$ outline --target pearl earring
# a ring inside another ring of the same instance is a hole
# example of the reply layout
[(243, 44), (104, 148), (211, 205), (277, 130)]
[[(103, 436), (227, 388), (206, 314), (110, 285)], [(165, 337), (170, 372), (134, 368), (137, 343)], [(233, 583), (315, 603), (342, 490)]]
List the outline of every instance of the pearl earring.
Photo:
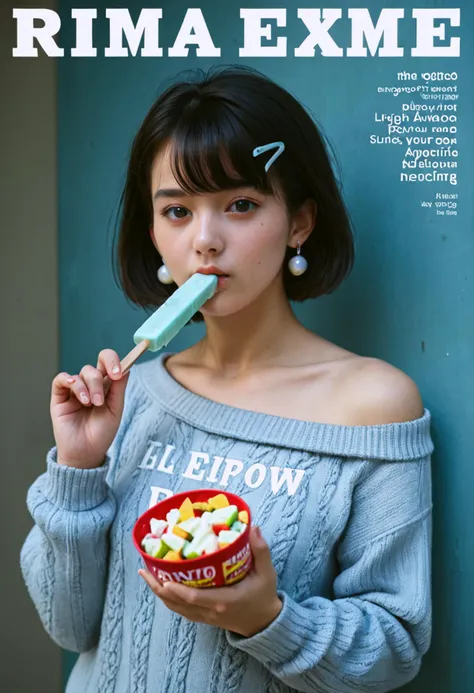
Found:
[(297, 255), (292, 257), (289, 261), (288, 266), (291, 273), (295, 276), (299, 276), (303, 274), (307, 270), (308, 264), (305, 258), (301, 254), (301, 250), (300, 243), (298, 240), (297, 245)]
[(168, 269), (164, 263), (163, 264), (157, 271), (157, 276), (160, 282), (164, 284), (172, 284), (174, 280), (173, 279)]

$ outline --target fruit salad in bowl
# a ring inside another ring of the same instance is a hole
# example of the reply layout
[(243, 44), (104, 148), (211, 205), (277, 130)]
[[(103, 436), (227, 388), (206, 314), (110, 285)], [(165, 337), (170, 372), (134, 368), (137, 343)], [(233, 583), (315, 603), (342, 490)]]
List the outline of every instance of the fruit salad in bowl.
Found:
[(195, 587), (217, 587), (233, 584), (243, 579), (251, 568), (252, 558), (249, 543), (249, 532), (251, 520), (250, 508), (239, 496), (225, 492), (215, 493), (207, 488), (175, 494), (150, 508), (137, 520), (133, 530), (133, 541), (149, 571), (162, 582), (169, 580)]

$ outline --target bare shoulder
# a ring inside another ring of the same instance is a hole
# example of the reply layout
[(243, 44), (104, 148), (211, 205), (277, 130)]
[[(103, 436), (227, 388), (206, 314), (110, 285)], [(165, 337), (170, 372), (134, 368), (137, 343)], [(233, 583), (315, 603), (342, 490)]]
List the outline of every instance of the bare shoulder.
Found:
[(424, 412), (422, 400), (417, 385), (409, 376), (399, 369), (379, 359), (362, 357), (355, 357), (349, 361), (341, 376), (341, 384), (344, 395), (345, 405), (347, 415), (350, 420), (349, 425), (376, 425), (410, 421), (422, 417)]

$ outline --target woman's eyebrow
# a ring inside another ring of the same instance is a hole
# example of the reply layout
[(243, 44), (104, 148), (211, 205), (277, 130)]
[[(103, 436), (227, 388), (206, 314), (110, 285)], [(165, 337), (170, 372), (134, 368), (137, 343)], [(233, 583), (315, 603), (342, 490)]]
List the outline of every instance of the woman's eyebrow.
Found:
[(186, 197), (187, 193), (183, 190), (179, 188), (172, 189), (160, 189), (155, 192), (153, 199), (156, 200), (162, 197)]
[[(181, 188), (171, 188), (169, 189), (159, 189), (154, 193), (153, 200), (154, 201), (164, 197), (189, 197), (189, 194)], [(255, 186), (252, 185), (245, 181), (238, 181), (236, 185), (231, 188), (220, 191), (216, 191), (216, 193), (222, 192), (226, 192), (234, 190), (243, 189), (249, 189), (256, 190)]]

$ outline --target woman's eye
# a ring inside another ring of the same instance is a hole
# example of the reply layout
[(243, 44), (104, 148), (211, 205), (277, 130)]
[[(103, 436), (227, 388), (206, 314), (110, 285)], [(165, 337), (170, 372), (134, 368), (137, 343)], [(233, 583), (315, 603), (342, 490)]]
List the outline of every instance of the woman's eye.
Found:
[[(184, 219), (188, 211), (185, 207), (175, 206), (174, 207), (170, 207), (163, 212), (162, 215), (171, 219)], [(170, 216), (170, 212), (174, 213)]]
[(257, 209), (257, 205), (249, 200), (245, 199), (240, 199), (242, 200), (238, 200), (231, 205), (231, 208), (235, 206), (236, 206), (236, 211), (239, 213), (244, 213), (252, 210), (251, 209), (250, 205)]
[[(180, 206), (172, 206), (164, 210), (161, 214), (162, 216), (175, 221), (184, 219), (189, 214), (189, 210), (187, 208)], [(230, 211), (236, 212), (239, 214), (243, 214), (253, 210), (259, 206), (255, 203), (246, 199), (241, 199), (234, 202), (230, 207)]]

